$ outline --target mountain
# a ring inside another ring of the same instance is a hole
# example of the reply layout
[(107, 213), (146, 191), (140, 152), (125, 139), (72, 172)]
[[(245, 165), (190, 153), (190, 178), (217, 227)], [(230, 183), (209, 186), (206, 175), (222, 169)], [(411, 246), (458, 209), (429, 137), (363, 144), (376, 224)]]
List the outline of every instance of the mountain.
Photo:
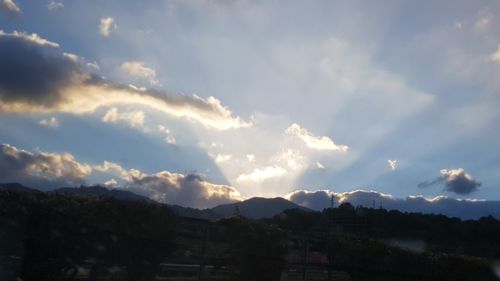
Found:
[(240, 202), (229, 204), (220, 205), (215, 207), (210, 210), (221, 217), (230, 217), (234, 215), (238, 212), (242, 215), (251, 218), (256, 219), (265, 218), (269, 218), (284, 211), (285, 210), (298, 208), (304, 210), (310, 210), (292, 202), (280, 197), (273, 198), (269, 198), (253, 197), (253, 198)]
[(70, 196), (91, 197), (95, 197), (112, 198), (120, 200), (131, 201), (153, 201), (148, 198), (134, 193), (126, 190), (110, 189), (100, 186), (84, 186), (80, 187), (71, 187), (59, 188), (50, 192)]
[(39, 190), (27, 187), (19, 183), (0, 183), (0, 190), (5, 190), (23, 192), (40, 192)]
[(210, 209), (203, 209), (203, 210), (187, 207), (185, 207), (177, 205), (169, 205), (170, 208), (178, 215), (184, 217), (185, 217), (208, 220), (214, 221), (219, 219), (222, 218), (222, 217), (214, 212)]
[[(237, 208), (241, 215), (254, 219), (269, 218), (284, 211), (284, 210), (297, 208), (305, 210), (310, 210), (280, 197), (274, 198), (265, 198), (255, 197), (244, 201), (228, 204), (221, 205), (208, 209), (203, 210), (175, 205), (168, 205), (172, 210), (180, 216), (210, 220), (216, 220), (230, 217), (236, 214)], [(93, 197), (112, 198), (120, 200), (133, 201), (153, 201), (148, 198), (129, 191), (118, 189), (110, 189), (100, 186), (82, 186), (80, 187), (66, 187), (53, 190), (47, 192), (69, 196), (88, 197)], [(0, 190), (8, 190), (24, 192), (41, 192), (41, 191), (24, 186), (18, 183), (0, 183)]]

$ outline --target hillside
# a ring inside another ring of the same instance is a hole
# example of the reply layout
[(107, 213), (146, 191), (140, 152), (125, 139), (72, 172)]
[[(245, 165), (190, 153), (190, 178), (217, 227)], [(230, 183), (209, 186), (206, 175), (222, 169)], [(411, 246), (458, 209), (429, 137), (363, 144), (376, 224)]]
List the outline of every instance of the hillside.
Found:
[(284, 211), (288, 209), (293, 209), (310, 210), (306, 208), (298, 205), (285, 199), (280, 197), (272, 198), (267, 198), (255, 197), (250, 199), (240, 202), (229, 204), (220, 205), (215, 207), (211, 209), (214, 213), (220, 216), (225, 218), (230, 217), (236, 215), (236, 212), (243, 216), (254, 219), (269, 218)]

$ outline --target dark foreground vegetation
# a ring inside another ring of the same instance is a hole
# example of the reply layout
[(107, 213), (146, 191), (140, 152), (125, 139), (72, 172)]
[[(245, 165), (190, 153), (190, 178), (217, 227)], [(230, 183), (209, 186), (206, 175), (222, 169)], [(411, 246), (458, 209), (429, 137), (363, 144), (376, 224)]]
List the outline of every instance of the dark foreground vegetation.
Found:
[(177, 216), (168, 206), (146, 201), (117, 200), (112, 198), (80, 197), (51, 193), (0, 190), (0, 280), (50, 281), (71, 280), (252, 280), (495, 280), (494, 263), (500, 256), (500, 221), (488, 217), (475, 221), (466, 221), (434, 215), (408, 214), (380, 209), (355, 208), (348, 203), (319, 213), (296, 209), (288, 210), (271, 218), (258, 221), (239, 216), (237, 210), (232, 218), (211, 221)]

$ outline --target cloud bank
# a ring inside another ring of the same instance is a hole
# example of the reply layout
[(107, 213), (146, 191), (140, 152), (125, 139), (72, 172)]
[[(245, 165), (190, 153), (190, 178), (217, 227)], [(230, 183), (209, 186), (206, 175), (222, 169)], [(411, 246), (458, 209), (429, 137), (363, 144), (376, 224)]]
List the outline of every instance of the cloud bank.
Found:
[(57, 185), (77, 185), (85, 183), (85, 177), (89, 175), (92, 171), (91, 166), (77, 162), (71, 154), (67, 153), (29, 152), (15, 147), (8, 144), (0, 144), (0, 182), (21, 182), (27, 184), (33, 184), (39, 187), (46, 188), (53, 187), (60, 187)]
[(241, 200), (239, 192), (232, 186), (215, 184), (203, 180), (200, 176), (192, 174), (185, 175), (163, 171), (148, 175), (142, 175), (135, 177), (128, 183), (124, 187), (136, 193), (147, 196), (159, 202), (199, 208), (206, 208), (213, 207), (217, 205), (229, 203)]
[[(98, 171), (120, 178), (123, 182), (121, 186), (135, 193), (143, 195), (159, 202), (199, 208), (206, 208), (215, 206), (221, 204), (230, 203), (241, 200), (239, 192), (232, 186), (210, 183), (199, 176), (194, 174), (183, 174), (166, 171), (162, 171), (150, 174), (134, 169), (127, 170), (117, 163), (106, 161), (101, 165), (95, 165), (93, 168)], [(115, 179), (113, 185), (118, 185)]]
[(14, 33), (10, 34), (0, 33), (0, 99), (0, 111), (20, 113), (54, 113), (87, 114), (92, 113), (99, 107), (121, 104), (130, 104), (138, 106), (145, 106), (162, 112), (172, 117), (182, 118), (198, 122), (208, 128), (223, 130), (250, 126), (251, 124), (243, 121), (240, 117), (234, 117), (229, 109), (223, 106), (219, 100), (213, 97), (204, 99), (196, 95), (189, 96), (168, 94), (162, 91), (139, 89), (117, 84), (88, 73), (80, 63), (57, 52), (59, 50), (46, 50), (45, 46), (56, 47), (55, 43), (41, 38), (35, 34)]
[[(206, 208), (242, 200), (239, 192), (232, 186), (211, 183), (197, 175), (191, 174), (187, 175), (165, 171), (150, 174), (134, 169), (126, 169), (116, 163), (105, 161), (100, 165), (93, 165), (82, 163), (76, 160), (74, 156), (68, 153), (31, 152), (6, 144), (0, 144), (0, 182), (17, 182), (45, 190), (55, 189), (64, 186), (71, 186), (85, 184), (89, 184), (88, 177), (99, 173), (110, 179), (103, 183), (107, 186), (116, 186), (150, 198), (159, 202), (199, 208)], [(121, 179), (119, 183), (115, 178)]]
[(389, 210), (398, 210), (404, 212), (414, 212), (434, 214), (442, 214), (448, 216), (466, 219), (476, 219), (485, 216), (491, 215), (500, 219), (500, 201), (489, 201), (469, 199), (456, 199), (443, 196), (428, 199), (421, 196), (409, 196), (404, 199), (395, 198), (391, 195), (374, 191), (358, 190), (338, 193), (326, 190), (309, 191), (305, 190), (297, 190), (286, 195), (285, 198), (300, 205), (316, 210), (320, 210), (330, 207), (332, 196), (335, 207), (342, 203), (348, 202), (355, 206), (382, 208)]

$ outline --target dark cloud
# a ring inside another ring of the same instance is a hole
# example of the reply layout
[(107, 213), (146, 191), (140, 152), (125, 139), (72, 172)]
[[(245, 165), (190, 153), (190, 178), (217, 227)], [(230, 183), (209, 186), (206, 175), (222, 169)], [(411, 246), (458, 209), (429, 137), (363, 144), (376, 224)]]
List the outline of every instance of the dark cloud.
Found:
[(63, 56), (56, 56), (51, 52), (45, 51), (37, 43), (15, 36), (5, 36), (0, 36), (0, 79), (0, 99), (4, 102), (11, 102), (16, 101), (31, 104), (49, 106), (59, 101), (62, 97), (61, 89), (67, 86), (71, 83), (72, 77), (81, 72), (79, 65), (75, 62)]
[(42, 38), (36, 34), (29, 34), (20, 32), (6, 33), (0, 30), (0, 111), (17, 112), (23, 113), (28, 112), (59, 112), (75, 114), (92, 113), (99, 107), (117, 104), (130, 104), (147, 106), (173, 116), (195, 120), (208, 127), (221, 130), (244, 127), (252, 125), (232, 115), (231, 111), (222, 105), (218, 99), (211, 97), (204, 99), (195, 95), (172, 95), (162, 91), (122, 85), (107, 80), (87, 72), (81, 62), (73, 56), (59, 52), (58, 44)]
[(355, 206), (373, 207), (377, 208), (381, 207), (389, 210), (393, 209), (405, 212), (416, 212), (425, 213), (442, 214), (453, 217), (459, 217), (465, 219), (476, 219), (485, 216), (491, 215), (500, 219), (500, 201), (463, 200), (450, 198), (443, 196), (439, 196), (432, 199), (427, 199), (421, 196), (410, 196), (404, 199), (400, 199), (394, 198), (390, 195), (374, 191), (357, 190), (349, 192), (339, 193), (321, 190), (317, 191), (296, 191), (289, 194), (285, 197), (293, 202), (315, 210), (321, 210), (326, 207), (330, 206), (330, 199), (333, 194), (336, 205), (343, 202), (348, 202)]
[(462, 195), (466, 195), (471, 193), (478, 189), (481, 185), (481, 183), (472, 178), (472, 176), (466, 172), (463, 168), (458, 168), (456, 169), (442, 169), (440, 172), (441, 176), (432, 181), (423, 182), (418, 184), (418, 188), (424, 188), (440, 184), (444, 184), (444, 190), (450, 192)]
[(70, 153), (56, 153), (38, 152), (34, 153), (23, 150), (7, 144), (0, 144), (0, 182), (19, 182), (31, 186), (43, 189), (52, 189), (64, 185), (77, 185), (85, 183), (84, 178), (91, 173), (92, 169), (89, 165), (78, 163)]

